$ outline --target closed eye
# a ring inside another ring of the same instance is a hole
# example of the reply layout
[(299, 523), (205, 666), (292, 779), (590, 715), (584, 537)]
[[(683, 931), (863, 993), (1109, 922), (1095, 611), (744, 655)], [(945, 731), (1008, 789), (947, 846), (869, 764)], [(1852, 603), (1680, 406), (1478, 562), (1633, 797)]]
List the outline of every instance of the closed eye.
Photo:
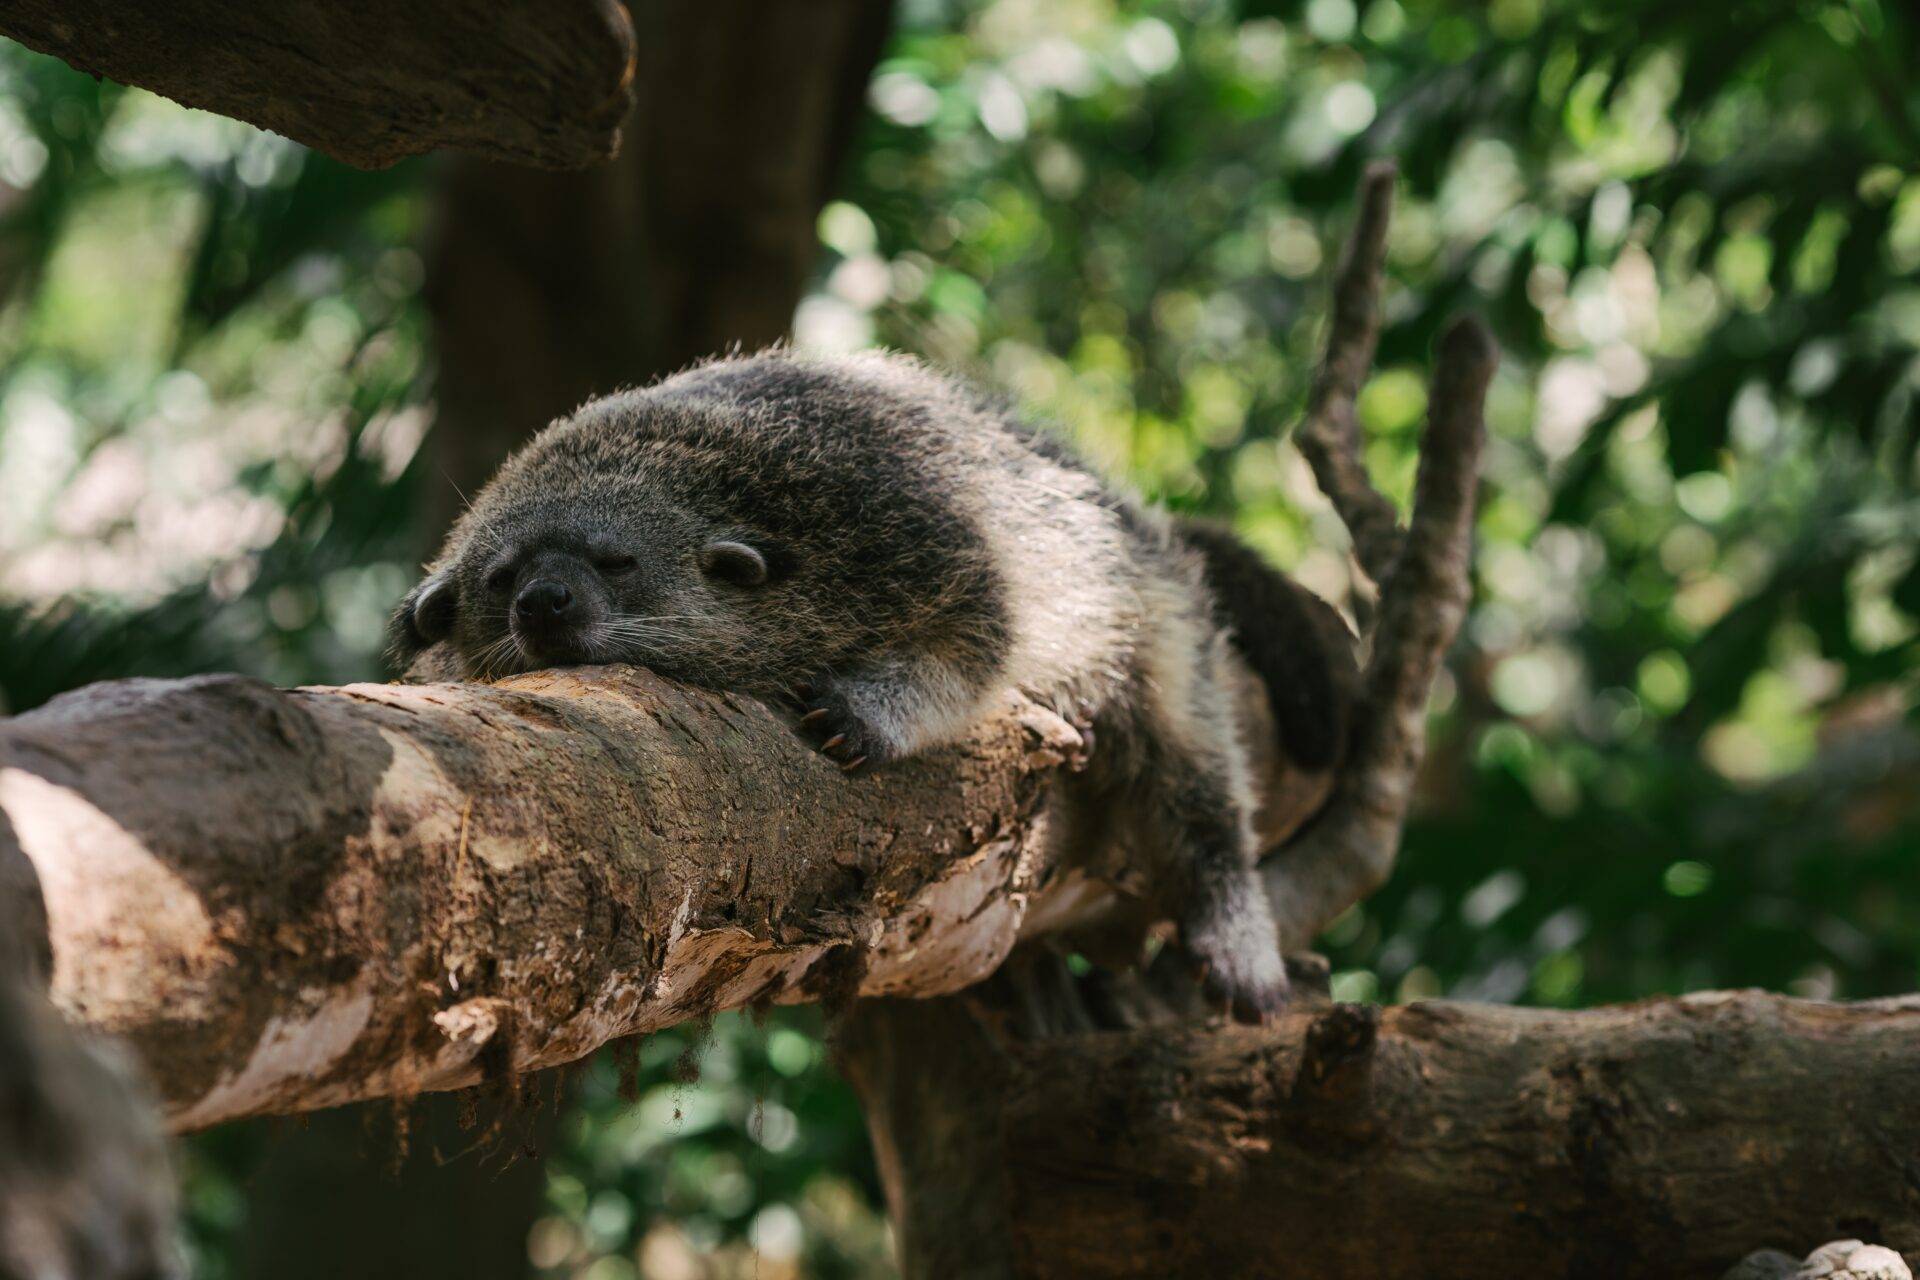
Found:
[(509, 591), (513, 585), (516, 575), (513, 565), (503, 565), (488, 573), (485, 580), (487, 590), (497, 595), (502, 595)]
[(593, 562), (597, 570), (604, 574), (613, 575), (622, 575), (633, 571), (638, 565), (637, 558), (629, 554), (607, 554), (596, 556)]

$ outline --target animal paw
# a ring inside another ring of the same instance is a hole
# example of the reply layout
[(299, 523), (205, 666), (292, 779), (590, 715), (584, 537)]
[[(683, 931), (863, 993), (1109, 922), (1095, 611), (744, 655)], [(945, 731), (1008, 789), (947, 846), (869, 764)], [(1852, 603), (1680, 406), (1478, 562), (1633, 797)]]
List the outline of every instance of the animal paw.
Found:
[(1184, 928), (1181, 942), (1195, 968), (1203, 992), (1210, 1004), (1227, 1011), (1234, 1020), (1249, 1024), (1261, 1024), (1280, 1014), (1288, 1002), (1290, 990), (1285, 964), (1277, 946), (1258, 929), (1234, 928), (1230, 920), (1223, 929), (1215, 922)]
[(798, 733), (848, 774), (887, 762), (895, 754), (884, 737), (854, 710), (828, 680), (813, 681), (801, 694), (802, 713), (797, 724)]

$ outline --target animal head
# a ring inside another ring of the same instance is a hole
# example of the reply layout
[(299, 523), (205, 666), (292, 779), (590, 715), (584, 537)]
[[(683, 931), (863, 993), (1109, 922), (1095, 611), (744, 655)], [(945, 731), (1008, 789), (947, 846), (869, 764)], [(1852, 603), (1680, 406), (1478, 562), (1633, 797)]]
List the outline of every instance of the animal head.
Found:
[[(428, 575), (401, 603), (389, 627), (395, 657), (403, 666), (430, 645), (446, 642), (467, 677), (485, 679), (542, 667), (597, 662), (633, 662), (690, 682), (749, 687), (798, 680), (805, 635), (818, 629), (815, 603), (797, 590), (800, 561), (793, 543), (755, 516), (756, 460), (739, 439), (703, 442), (698, 431), (655, 433), (646, 401), (630, 396), (597, 403), (541, 434), (477, 495)], [(686, 409), (666, 413), (685, 428)]]
[(400, 605), (391, 629), (395, 658), (404, 666), (436, 644), (431, 668), (483, 679), (546, 666), (588, 662), (631, 662), (683, 681), (759, 694), (779, 693), (859, 656), (924, 648), (991, 647), (1003, 626), (1000, 585), (976, 522), (955, 505), (942, 451), (976, 405), (912, 363), (882, 356), (827, 363), (774, 352), (704, 364), (650, 388), (598, 400), (541, 433), (476, 496), (423, 583)]

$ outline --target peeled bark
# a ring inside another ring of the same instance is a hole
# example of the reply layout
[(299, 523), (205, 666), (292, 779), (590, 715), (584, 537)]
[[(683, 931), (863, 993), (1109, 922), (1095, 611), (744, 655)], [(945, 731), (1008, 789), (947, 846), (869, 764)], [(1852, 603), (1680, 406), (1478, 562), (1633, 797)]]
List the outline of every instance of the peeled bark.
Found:
[(173, 1128), (439, 1089), (575, 1060), (610, 1039), (751, 1002), (955, 990), (989, 973), (1011, 946), (1049, 856), (1042, 805), (1048, 777), (1079, 741), (1064, 723), (1029, 706), (1009, 709), (966, 744), (862, 778), (846, 778), (755, 701), (686, 690), (639, 671), (610, 668), (537, 673), (492, 686), (362, 686), (284, 691), (235, 677), (97, 684), (0, 725), (0, 835), (31, 862), (44, 903), (55, 1004), (76, 1022), (123, 1037), (148, 1067)]
[(1033, 1036), (1019, 1027), (1031, 1004), (998, 978), (990, 991), (938, 1000), (864, 1003), (841, 1037), (842, 1062), (862, 1094), (909, 1277), (1365, 1277), (1369, 1280), (1465, 1280), (1505, 1273), (1574, 1277), (1710, 1278), (1764, 1243), (1801, 1252), (1839, 1236), (1920, 1249), (1920, 1193), (1912, 1135), (1920, 1130), (1920, 997), (1837, 1006), (1741, 991), (1575, 1012), (1440, 1003), (1302, 1008), (1264, 1030), (1175, 1022), (1127, 1029), (1062, 1031), (1058, 1019)]
[(325, 4), (259, 4), (225, 0), (5, 0), (0, 3), (0, 33), (89, 72), (268, 129), (354, 165), (376, 168), (441, 147), (550, 167), (575, 168), (603, 160), (615, 153), (629, 103), (636, 54), (633, 29), (619, 0), (547, 0), (541, 4), (427, 0), (395, 5), (375, 0), (333, 0)]

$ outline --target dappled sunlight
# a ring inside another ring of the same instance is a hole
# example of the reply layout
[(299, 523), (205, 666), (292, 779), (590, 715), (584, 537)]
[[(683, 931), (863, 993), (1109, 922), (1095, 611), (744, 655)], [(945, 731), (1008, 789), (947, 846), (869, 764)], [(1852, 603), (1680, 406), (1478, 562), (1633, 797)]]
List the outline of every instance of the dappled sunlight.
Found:
[[(1157, 502), (1221, 519), (1364, 632), (1382, 599), (1290, 433), (1310, 395), (1356, 179), (1369, 159), (1398, 161), (1379, 354), (1354, 404), (1366, 468), (1404, 517), (1413, 493), (1436, 335), (1461, 310), (1484, 315), (1500, 345), (1475, 522), (1472, 604), (1431, 703), (1429, 752), (1394, 879), (1323, 932), (1335, 999), (1393, 1004), (1445, 997), (1570, 1007), (1727, 985), (1850, 999), (1909, 991), (1920, 981), (1920, 417), (1920, 109), (1908, 18), (1882, 0), (1722, 8), (1520, 0), (943, 0), (900, 4), (835, 181), (795, 224), (818, 258), (791, 325), (801, 349), (899, 348), (978, 378)], [(9, 44), (0, 65), (0, 714), (99, 678), (237, 670), (281, 685), (382, 679), (386, 616), (417, 574), (451, 484), (425, 443), (436, 409), (427, 295), (449, 167), (426, 161), (361, 173), (259, 130), (89, 77)], [(685, 1280), (892, 1275), (892, 1247), (859, 1114), (828, 1066), (819, 1016), (786, 1008), (671, 1029), (599, 1054), (580, 1070), (527, 1258), (545, 1280)], [(882, 984), (990, 970), (1049, 901), (999, 896), (1028, 851), (1008, 836), (924, 886), (910, 923), (882, 937)], [(741, 964), (743, 925), (686, 920), (662, 944), (682, 989), (621, 987), (573, 1014), (581, 1045), (722, 975), (729, 995), (800, 976), (825, 944), (788, 939)], [(376, 794), (464, 852), (470, 888), (550, 853), (537, 832), (470, 829), (429, 749), (391, 732)], [(35, 798), (60, 829), (22, 833), (26, 852), (83, 839), (118, 876), (151, 879), (152, 926), (211, 940), (217, 921), (113, 818), (66, 794)], [(203, 1140), (186, 1154), (198, 1275), (227, 1280), (255, 1152)], [(363, 1029), (346, 988), (259, 1036), (257, 1064), (208, 1086), (207, 1116)], [(500, 1027), (487, 1003), (457, 1004), (442, 1027), (463, 1070)], [(574, 706), (575, 677), (534, 675), (512, 687)], [(50, 858), (49, 909), (94, 909)], [(429, 692), (363, 688), (401, 713), (433, 711)], [(7, 769), (0, 800), (54, 783)], [(560, 305), (503, 292), (503, 308)]]

